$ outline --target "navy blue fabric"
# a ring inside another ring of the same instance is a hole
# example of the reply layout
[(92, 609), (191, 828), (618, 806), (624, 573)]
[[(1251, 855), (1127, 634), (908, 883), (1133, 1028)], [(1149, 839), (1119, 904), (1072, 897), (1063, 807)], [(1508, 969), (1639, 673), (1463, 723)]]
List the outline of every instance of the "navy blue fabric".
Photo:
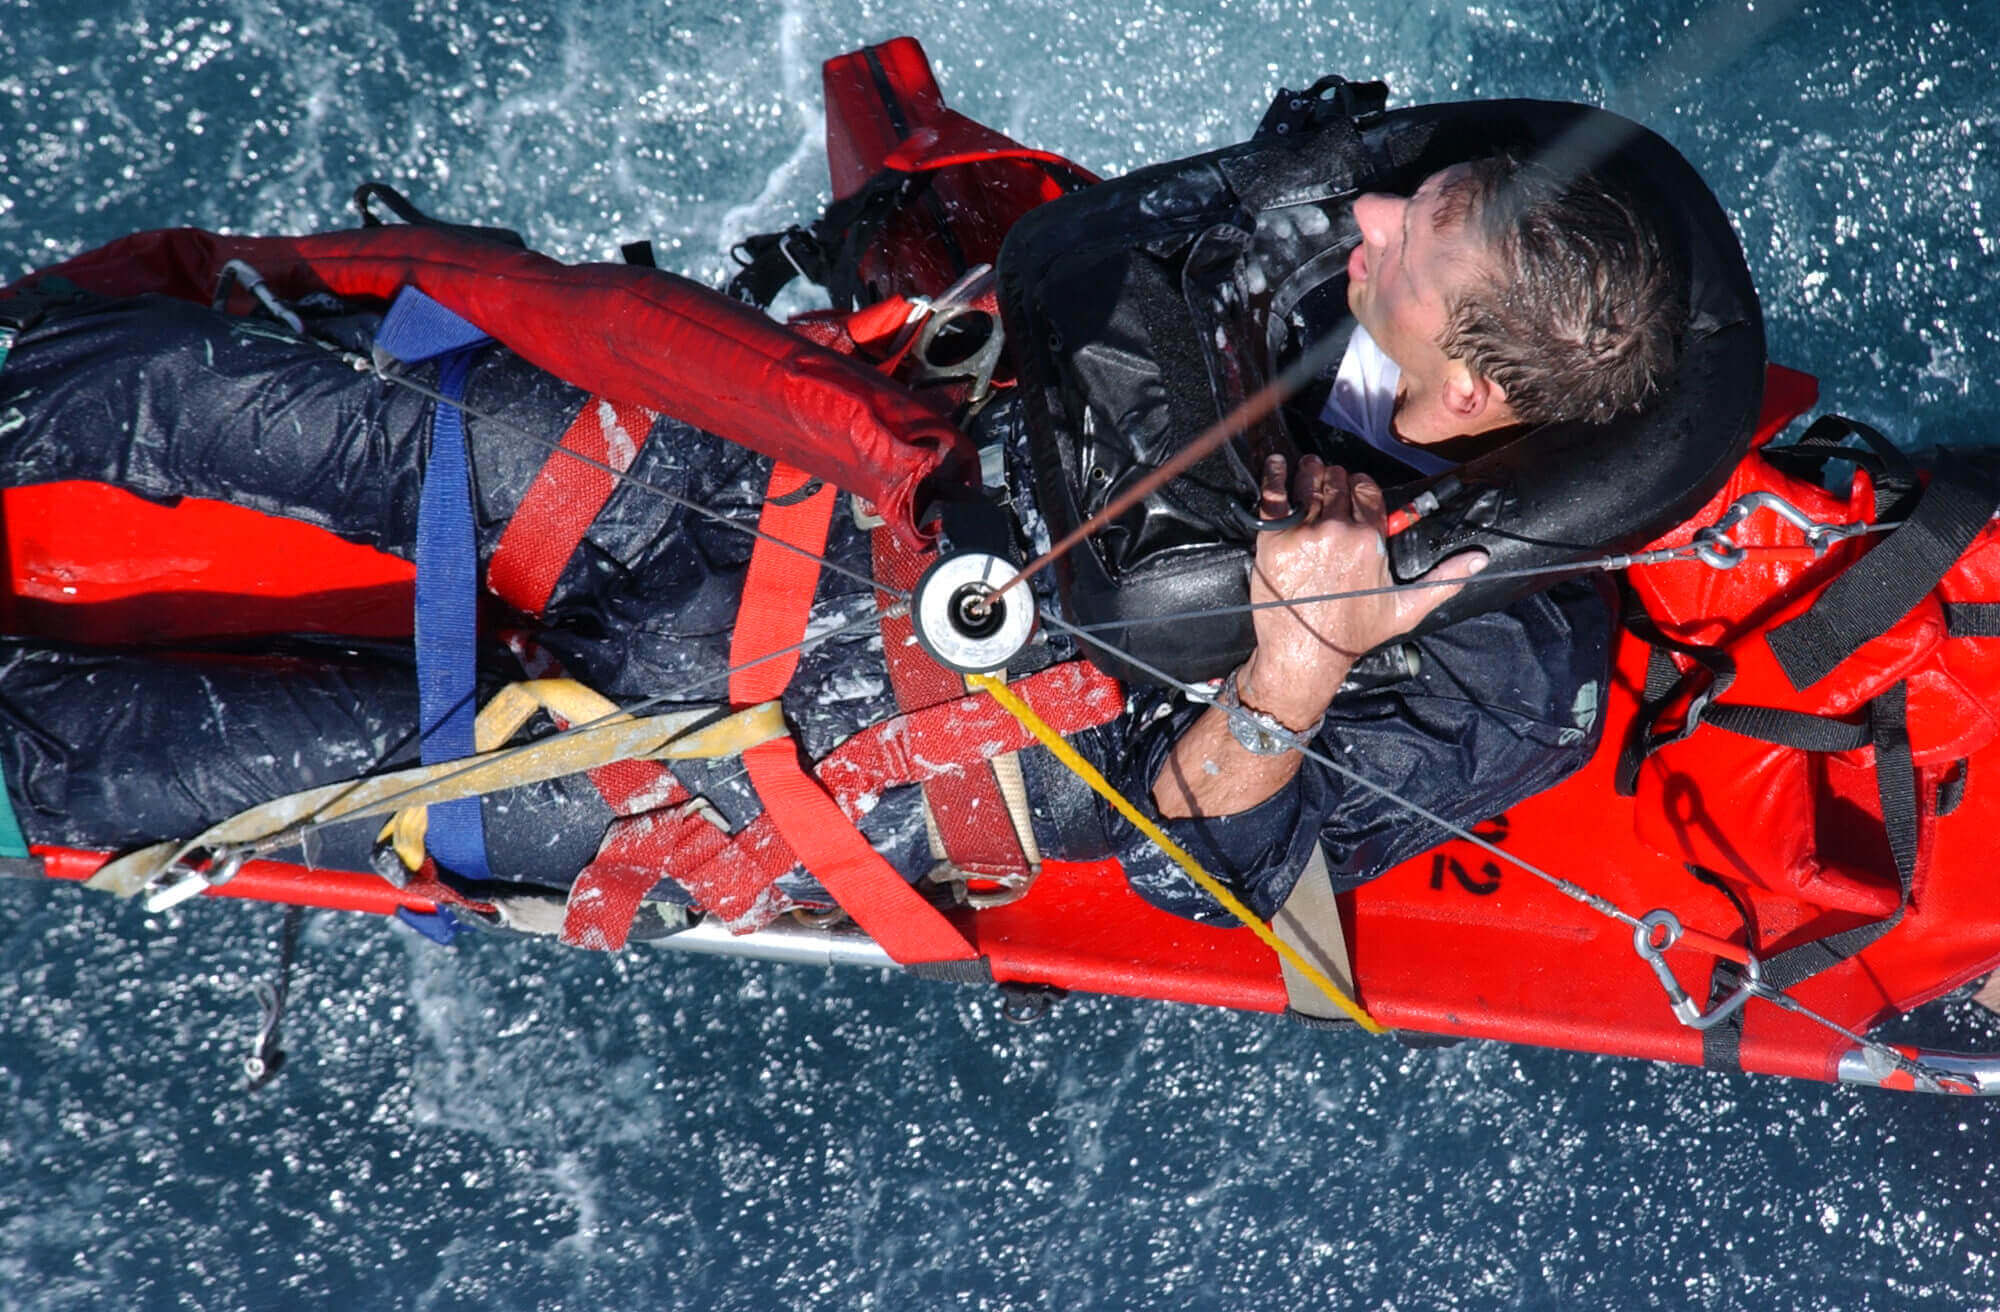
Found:
[[(405, 557), (413, 555), (429, 402), (358, 371), (321, 346), (175, 302), (146, 298), (102, 305), (31, 329), (0, 376), (0, 403), (24, 420), (0, 432), (0, 465), (13, 483), (93, 477), (155, 496), (204, 495), (303, 518)], [(0, 643), (0, 711), (11, 721), (20, 759), (6, 761), (29, 840), (104, 847), (188, 835), (256, 800), (407, 761), (415, 689), (405, 682), (409, 661), (371, 648), (340, 657), (265, 660), (92, 652)], [(1609, 609), (1590, 591), (1571, 588), (1422, 639), (1422, 672), (1408, 681), (1338, 698), (1319, 741), (1323, 751), (1459, 822), (1477, 822), (1554, 781), (1589, 757), (1609, 647)], [(687, 703), (718, 700), (752, 539), (660, 498), (661, 488), (744, 525), (755, 524), (769, 462), (663, 416), (564, 571), (535, 632), (577, 677), (620, 701), (666, 692)], [(1291, 787), (1246, 814), (1168, 827), (1262, 912), (1275, 910), (1319, 840), (1343, 886), (1359, 882), (1437, 841), (1394, 806), (1310, 764)], [(475, 535), (484, 562), (546, 453), (512, 427), (558, 437), (584, 396), (496, 347), (482, 351), (465, 387)], [(485, 798), (481, 805), (498, 879), (562, 889), (595, 851), (610, 816), (586, 780), (572, 778)], [(1142, 895), (1182, 915), (1213, 917), (1209, 901), (1040, 750), (1023, 753), (1040, 838), (1054, 858), (1118, 854)], [(895, 713), (876, 627), (865, 623), (805, 654), (783, 704), (809, 757)], [(1168, 747), (1199, 709), (1161, 690), (1143, 690), (1118, 722), (1076, 737), (1079, 749), (1143, 805)], [(887, 789), (858, 821), (868, 839), (913, 880), (931, 865), (918, 789)], [(676, 766), (676, 773), (734, 826), (760, 810), (737, 762)], [(813, 602), (814, 633), (872, 614), (872, 589), (829, 569)], [(323, 834), (312, 859), (336, 868), (367, 869), (369, 836)], [(827, 555), (866, 576), (868, 537), (839, 513)], [(373, 324), (365, 316), (316, 325), (365, 351)], [(521, 675), (489, 648), (481, 690)], [(798, 869), (780, 887), (804, 901), (825, 895)], [(1071, 654), (1044, 637), (1043, 660)]]
[[(1419, 638), (1420, 671), (1389, 686), (1346, 692), (1336, 698), (1315, 740), (1315, 749), (1359, 775), (1467, 828), (1558, 782), (1588, 761), (1599, 741), (1613, 634), (1611, 604), (1591, 583), (1579, 580)], [(1336, 891), (1354, 887), (1449, 837), (1387, 798), (1310, 760), (1291, 785), (1257, 807), (1230, 816), (1162, 822), (1169, 834), (1267, 919), (1288, 897), (1316, 841), (1322, 846)], [(1147, 798), (1176, 739), (1206, 708), (1158, 691), (1140, 698), (1132, 730), (1109, 759), (1119, 764), (1112, 778), (1131, 799)], [(1221, 925), (1235, 921), (1138, 831), (1106, 812), (1116, 852), (1136, 892), (1173, 913)]]
[[(424, 765), (468, 757), (475, 751), (476, 692), (480, 570), (469, 485), (470, 474), (462, 415), (457, 404), (438, 404), (433, 408), (428, 455), (418, 517), (414, 626), (419, 699), (420, 751)], [(442, 358), (438, 390), (454, 402), (462, 401), (476, 350), (491, 340), (484, 332), (414, 288), (405, 287), (382, 322), (375, 345), (406, 364)], [(491, 879), (479, 800), (470, 798), (429, 806), (426, 845), (439, 864), (469, 879)]]
[(450, 946), (460, 934), (466, 931), (467, 925), (455, 918), (447, 907), (441, 907), (431, 913), (415, 912), (406, 907), (397, 907), (395, 914), (397, 919), (425, 938), (442, 946)]
[[(196, 832), (275, 796), (416, 763), (417, 696), (412, 653), (407, 643), (297, 638), (259, 639), (254, 650), (173, 651), (79, 647), (51, 641), (0, 637), (0, 729), (7, 780), (24, 834), (34, 843), (118, 850)], [(596, 852), (609, 813), (587, 778), (578, 776), (495, 793), (482, 800), (496, 878), (559, 887)], [(322, 868), (368, 872), (378, 820), (324, 828), (285, 858)], [(482, 697), (521, 675), (501, 649), (483, 648)]]

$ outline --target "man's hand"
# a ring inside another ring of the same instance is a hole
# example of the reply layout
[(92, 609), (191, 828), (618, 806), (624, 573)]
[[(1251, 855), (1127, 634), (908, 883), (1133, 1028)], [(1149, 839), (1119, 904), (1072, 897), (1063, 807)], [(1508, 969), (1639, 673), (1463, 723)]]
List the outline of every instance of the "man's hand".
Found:
[[(1299, 732), (1315, 727), (1359, 655), (1407, 631), (1460, 590), (1454, 585), (1272, 607), (1253, 612), (1258, 646), (1236, 676), (1241, 703)], [(1260, 535), (1252, 573), (1251, 599), (1267, 602), (1392, 586), (1386, 547), (1386, 508), (1380, 487), (1364, 476), (1353, 477), (1308, 455), (1293, 477), (1288, 501), (1285, 461), (1275, 456), (1265, 467), (1261, 510), (1266, 519), (1282, 517), (1294, 503), (1305, 512), (1295, 527)], [(1219, 706), (1206, 710), (1175, 744), (1153, 786), (1154, 803), (1165, 818), (1226, 815), (1248, 810), (1275, 795), (1299, 771), (1300, 754), (1261, 755), (1244, 751), (1230, 731), (1227, 711)], [(1462, 580), (1485, 566), (1483, 553), (1462, 553), (1425, 575), (1425, 579)]]
[[(1289, 498), (1285, 459), (1275, 455), (1267, 461), (1262, 486), (1262, 514), (1267, 519), (1284, 515), (1292, 505), (1303, 509), (1302, 522), (1289, 529), (1260, 534), (1251, 579), (1251, 600), (1260, 603), (1393, 586), (1386, 549), (1386, 506), (1380, 486), (1364, 475), (1353, 476), (1310, 455), (1303, 458), (1290, 480)], [(1356, 659), (1367, 651), (1406, 632), (1460, 590), (1456, 587), (1430, 587), (1257, 610), (1253, 617), (1258, 646), (1237, 677), (1242, 701), (1299, 730), (1317, 723)], [(1425, 575), (1426, 580), (1465, 580), (1485, 567), (1484, 554), (1463, 552)]]

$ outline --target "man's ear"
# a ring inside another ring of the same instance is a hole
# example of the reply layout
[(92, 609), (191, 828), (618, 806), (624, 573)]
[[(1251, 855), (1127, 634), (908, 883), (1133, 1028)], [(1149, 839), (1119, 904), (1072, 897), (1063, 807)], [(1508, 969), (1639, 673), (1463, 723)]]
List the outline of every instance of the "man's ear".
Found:
[(1498, 383), (1479, 374), (1461, 360), (1449, 359), (1440, 398), (1445, 411), (1463, 432), (1473, 432), (1513, 421), (1504, 389)]

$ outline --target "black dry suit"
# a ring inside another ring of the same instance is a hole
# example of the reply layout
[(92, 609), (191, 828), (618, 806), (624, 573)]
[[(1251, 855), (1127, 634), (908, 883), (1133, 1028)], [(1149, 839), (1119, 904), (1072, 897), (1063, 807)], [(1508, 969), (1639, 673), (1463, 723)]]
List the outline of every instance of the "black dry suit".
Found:
[[(350, 309), (308, 322), (308, 340), (264, 319), (233, 318), (162, 298), (83, 299), (57, 309), (25, 334), (0, 373), (0, 454), (9, 484), (94, 478), (156, 499), (207, 496), (305, 520), (404, 558), (411, 558), (432, 401), (360, 368), (376, 318)], [(415, 759), (416, 690), (404, 649), (318, 638), (202, 652), (104, 651), (10, 638), (0, 670), (7, 784), (30, 841), (102, 848), (191, 835), (227, 815), (285, 793)], [(1590, 587), (1571, 584), (1409, 641), (1394, 668), (1337, 698), (1318, 746), (1360, 774), (1464, 824), (1498, 812), (1583, 764), (1594, 746), (1609, 649), (1609, 611)], [(575, 676), (613, 698), (717, 702), (752, 540), (682, 509), (645, 484), (754, 524), (768, 466), (763, 459), (664, 416), (567, 566), (542, 614), (522, 619)], [(1441, 839), (1390, 801), (1311, 762), (1291, 785), (1251, 811), (1166, 828), (1267, 916), (1281, 904), (1317, 839), (1340, 888), (1358, 883)], [(479, 353), (463, 398), (482, 566), (547, 453), (516, 429), (557, 437), (585, 394), (492, 345)], [(610, 815), (586, 780), (569, 779), (493, 794), (482, 801), (493, 875), (503, 881), (562, 890), (595, 852)], [(1039, 841), (1048, 856), (1118, 855), (1140, 893), (1180, 915), (1222, 919), (1217, 907), (1038, 748), (1022, 754)], [(894, 713), (877, 636), (862, 626), (807, 654), (783, 701), (809, 756)], [(1165, 688), (1134, 685), (1127, 714), (1077, 742), (1122, 791), (1145, 806), (1168, 749), (1202, 709)], [(1037, 432), (1049, 357), (1023, 358), (1022, 404), (989, 407), (981, 428), (1007, 449), (1015, 509), (1034, 537), (1035, 501), (1065, 494), (1053, 473), (1078, 457)], [(1154, 295), (1138, 321), (1156, 336), (1100, 341), (1073, 317), (1052, 316), (1042, 343), (1084, 363), (1125, 357), (1157, 379), (1181, 364)], [(859, 826), (912, 879), (932, 865), (916, 788), (889, 790)], [(760, 805), (730, 763), (687, 763), (674, 772), (735, 826)], [(874, 600), (865, 584), (829, 569), (818, 584), (814, 631), (868, 615)], [(309, 857), (322, 866), (368, 869), (372, 824), (323, 832)], [(867, 535), (837, 515), (828, 558), (866, 576)], [(1309, 326), (1345, 285), (1317, 278), (1284, 322)], [(1253, 334), (1262, 353), (1278, 325), (1254, 317), (1224, 318), (1224, 333)], [(482, 659), (488, 685), (523, 676), (497, 643)], [(1346, 221), (1336, 203), (1326, 219), (1290, 225), (1304, 239), (1337, 235)], [(797, 870), (781, 886), (807, 901), (818, 889)], [(1042, 663), (1071, 654), (1040, 639), (1032, 657)], [(1129, 332), (1117, 303), (1098, 329)]]

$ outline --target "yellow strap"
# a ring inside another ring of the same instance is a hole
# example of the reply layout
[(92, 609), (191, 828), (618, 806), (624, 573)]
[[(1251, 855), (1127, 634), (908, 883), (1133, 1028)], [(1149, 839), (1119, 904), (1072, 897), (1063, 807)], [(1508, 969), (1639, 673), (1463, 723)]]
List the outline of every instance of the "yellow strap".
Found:
[[(511, 683), (498, 691), (478, 713), (475, 724), (475, 751), (488, 752), (503, 746), (539, 710), (546, 710), (572, 725), (629, 720), (629, 716), (618, 715), (617, 704), (583, 684), (571, 678), (548, 678)], [(420, 868), (425, 856), (428, 807), (414, 806), (399, 810), (381, 829), (377, 841), (388, 840), (404, 868), (414, 871)]]
[(1380, 1034), (1388, 1032), (1317, 967), (1288, 944), (1160, 828), (1107, 782), (1103, 776), (1001, 681), (989, 675), (975, 674), (968, 679), (1010, 711), (1068, 768), (1101, 795), (1173, 859), (1206, 891), (1239, 921), (1369, 1033)]

